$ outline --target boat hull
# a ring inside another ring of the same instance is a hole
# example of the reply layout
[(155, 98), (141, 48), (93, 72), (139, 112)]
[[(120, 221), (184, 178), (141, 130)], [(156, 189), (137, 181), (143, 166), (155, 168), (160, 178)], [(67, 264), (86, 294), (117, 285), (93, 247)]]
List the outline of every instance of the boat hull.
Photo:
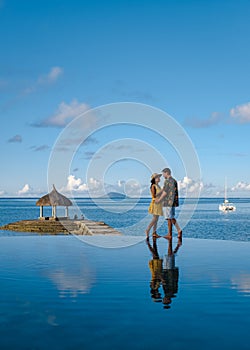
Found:
[(219, 210), (225, 212), (231, 211), (235, 211), (236, 209), (236, 207), (232, 204), (228, 203), (224, 203), (220, 205), (219, 206)]

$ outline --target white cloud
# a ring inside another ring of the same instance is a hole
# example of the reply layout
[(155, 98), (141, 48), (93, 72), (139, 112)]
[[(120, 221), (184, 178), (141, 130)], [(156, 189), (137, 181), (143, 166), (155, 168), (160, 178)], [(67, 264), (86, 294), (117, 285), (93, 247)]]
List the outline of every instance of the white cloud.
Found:
[(66, 126), (68, 122), (69, 122), (76, 117), (89, 109), (88, 105), (84, 103), (79, 103), (75, 98), (70, 104), (64, 103), (66, 102), (61, 102), (57, 110), (54, 115), (53, 115), (49, 118), (39, 123), (34, 125), (34, 126), (41, 127), (53, 126), (58, 127), (62, 127)]
[(230, 110), (230, 115), (233, 121), (240, 124), (250, 123), (250, 102), (247, 103), (242, 105), (239, 105), (235, 107)]
[[(101, 197), (105, 196), (109, 193), (112, 192), (116, 192), (124, 194), (130, 197), (139, 197), (144, 194), (143, 193), (145, 186), (143, 186), (143, 190), (141, 185), (137, 180), (131, 179), (125, 182), (124, 180), (119, 180), (114, 184), (105, 183), (101, 180), (96, 179), (94, 178), (90, 178), (88, 182), (89, 194), (93, 197)], [(147, 189), (146, 194), (147, 196), (149, 193), (149, 186), (146, 186)]]
[[(96, 192), (100, 191), (104, 188), (103, 183), (103, 182), (99, 180), (92, 177), (89, 180), (88, 186), (89, 184), (89, 189)], [(100, 192), (100, 195), (102, 195), (104, 194)]]
[[(103, 182), (99, 180), (92, 177), (88, 180), (88, 183), (84, 183), (81, 178), (78, 178), (74, 175), (69, 175), (67, 179), (67, 183), (66, 186), (61, 188), (59, 192), (73, 192), (75, 195), (80, 194), (91, 195), (89, 196), (97, 197), (105, 195)], [(109, 189), (113, 188), (115, 186), (108, 185)]]
[(0, 190), (0, 196), (3, 196), (5, 193), (5, 191)]
[(37, 80), (31, 86), (24, 89), (23, 94), (26, 95), (30, 94), (34, 92), (40, 87), (50, 85), (56, 82), (63, 73), (63, 69), (61, 67), (55, 66), (50, 69), (49, 73), (39, 76)]
[(195, 181), (192, 179), (186, 176), (180, 181), (178, 181), (178, 185), (180, 192), (181, 195), (187, 194), (195, 197), (195, 196), (199, 196), (200, 191), (202, 190), (204, 186), (202, 182), (200, 181)]
[(61, 67), (55, 66), (57, 67), (52, 67), (49, 73), (46, 75), (39, 77), (38, 82), (39, 85), (48, 84), (50, 84), (56, 82), (58, 79), (63, 73), (63, 69)]
[(117, 184), (119, 188), (124, 187), (125, 181), (123, 180), (118, 180)]
[(99, 183), (99, 180), (97, 180), (91, 177), (89, 181), (90, 185), (94, 187), (97, 187)]
[(30, 188), (29, 184), (25, 184), (23, 188), (17, 192), (19, 194), (17, 195), (21, 195), (28, 194), (31, 190), (31, 186)]
[(127, 181), (126, 182), (124, 188), (125, 194), (130, 197), (140, 197), (142, 192), (141, 184), (136, 180), (135, 179), (131, 179)]
[(186, 176), (183, 178), (182, 185), (186, 187), (187, 186), (191, 184), (193, 182), (191, 178), (189, 178)]
[(241, 182), (241, 181), (239, 182), (234, 186), (230, 189), (233, 191), (250, 191), (250, 184), (245, 182)]
[(188, 126), (195, 128), (206, 128), (217, 124), (221, 121), (223, 117), (221, 113), (217, 112), (212, 112), (210, 116), (208, 118), (204, 119), (198, 118), (196, 117), (188, 118), (185, 120), (185, 124)]
[(65, 190), (68, 192), (74, 191), (77, 192), (84, 192), (88, 190), (88, 186), (84, 183), (82, 181), (80, 178), (76, 178), (75, 175), (69, 175), (67, 180), (68, 180)]

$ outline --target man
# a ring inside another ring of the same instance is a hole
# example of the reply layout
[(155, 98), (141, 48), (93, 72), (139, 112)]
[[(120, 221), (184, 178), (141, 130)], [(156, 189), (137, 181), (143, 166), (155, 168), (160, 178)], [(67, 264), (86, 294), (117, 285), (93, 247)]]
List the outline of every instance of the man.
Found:
[(178, 185), (176, 180), (171, 176), (171, 171), (169, 168), (165, 168), (162, 170), (163, 176), (165, 179), (163, 188), (162, 193), (159, 198), (155, 200), (155, 203), (159, 203), (159, 202), (163, 201), (163, 209), (165, 218), (168, 222), (168, 235), (165, 236), (165, 238), (172, 238), (172, 225), (174, 224), (177, 230), (178, 234), (178, 238), (182, 238), (182, 231), (175, 218), (175, 207), (179, 207), (178, 189)]

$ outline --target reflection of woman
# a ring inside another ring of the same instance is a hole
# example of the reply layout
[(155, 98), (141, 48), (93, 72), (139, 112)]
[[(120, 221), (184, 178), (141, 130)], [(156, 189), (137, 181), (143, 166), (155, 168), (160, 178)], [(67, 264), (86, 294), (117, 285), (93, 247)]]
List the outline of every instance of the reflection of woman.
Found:
[(146, 230), (146, 236), (149, 237), (149, 234), (152, 227), (153, 227), (153, 237), (157, 237), (156, 238), (160, 237), (156, 232), (159, 216), (163, 216), (162, 205), (162, 203), (155, 203), (155, 198), (161, 194), (161, 188), (159, 185), (161, 174), (154, 173), (151, 177), (151, 184), (150, 188), (152, 199), (149, 207), (148, 212), (153, 215), (153, 217)]
[(149, 266), (151, 274), (150, 289), (151, 296), (152, 300), (156, 301), (157, 302), (161, 302), (162, 300), (161, 294), (159, 290), (161, 284), (162, 266), (163, 260), (159, 258), (158, 250), (157, 249), (156, 238), (154, 238), (153, 241), (153, 247), (150, 243), (148, 238), (147, 243), (147, 244), (152, 254), (153, 259), (149, 261)]

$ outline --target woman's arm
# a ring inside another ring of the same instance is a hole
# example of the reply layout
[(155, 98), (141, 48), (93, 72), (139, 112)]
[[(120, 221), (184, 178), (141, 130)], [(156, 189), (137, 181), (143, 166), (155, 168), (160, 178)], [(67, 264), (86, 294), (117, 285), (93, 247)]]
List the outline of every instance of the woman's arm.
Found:
[(162, 192), (159, 198), (156, 199), (155, 202), (156, 203), (158, 204), (159, 203), (164, 199), (162, 198), (165, 198), (167, 194), (163, 189)]
[(161, 195), (163, 191), (163, 189), (162, 189), (156, 194), (156, 197), (162, 196)]

